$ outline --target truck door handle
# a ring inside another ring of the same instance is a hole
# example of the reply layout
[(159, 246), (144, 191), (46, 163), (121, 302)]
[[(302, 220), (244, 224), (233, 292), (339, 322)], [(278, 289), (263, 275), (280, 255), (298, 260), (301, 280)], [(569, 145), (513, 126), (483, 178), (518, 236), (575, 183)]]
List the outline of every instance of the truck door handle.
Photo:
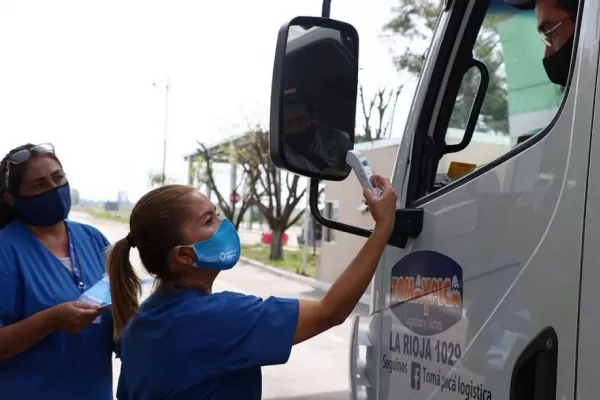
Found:
[(510, 400), (556, 400), (557, 365), (558, 355), (558, 339), (555, 330), (551, 327), (547, 327), (535, 337), (523, 351), (516, 361), (511, 378), (510, 396)]
[(446, 154), (459, 152), (467, 148), (471, 141), (475, 130), (483, 103), (489, 86), (490, 76), (489, 71), (485, 63), (472, 57), (471, 63), (465, 71), (463, 77), (464, 77), (470, 68), (476, 68), (480, 74), (480, 82), (471, 108), (464, 135), (460, 143), (444, 146), (443, 154)]

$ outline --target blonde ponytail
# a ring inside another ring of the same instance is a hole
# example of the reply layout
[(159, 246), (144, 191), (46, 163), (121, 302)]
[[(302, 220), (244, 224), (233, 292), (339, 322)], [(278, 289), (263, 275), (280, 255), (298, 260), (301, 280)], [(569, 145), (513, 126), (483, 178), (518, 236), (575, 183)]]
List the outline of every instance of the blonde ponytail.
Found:
[(115, 243), (109, 251), (107, 263), (107, 271), (110, 283), (112, 303), (112, 310), (114, 333), (115, 338), (120, 338), (124, 328), (131, 318), (138, 314), (139, 308), (139, 300), (142, 290), (141, 282), (134, 269), (130, 261), (130, 255), (131, 245), (127, 239), (123, 238)]

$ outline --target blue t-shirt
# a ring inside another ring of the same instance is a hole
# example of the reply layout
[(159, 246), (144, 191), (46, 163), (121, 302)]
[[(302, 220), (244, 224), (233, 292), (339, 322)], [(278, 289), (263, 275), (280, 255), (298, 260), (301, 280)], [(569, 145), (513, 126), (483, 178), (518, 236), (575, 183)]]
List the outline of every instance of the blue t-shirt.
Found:
[[(71, 400), (112, 400), (112, 322), (110, 311), (106, 311), (96, 323), (74, 335), (61, 332), (52, 333), (26, 351), (7, 361), (0, 363), (0, 398), (4, 400)], [(0, 231), (0, 327), (8, 326), (58, 304), (75, 300), (82, 294), (67, 267), (58, 259), (20, 222), (13, 222)], [(69, 221), (76, 255), (84, 283), (90, 287), (103, 277), (105, 270), (105, 251), (109, 245), (107, 239), (95, 228)]]
[(179, 400), (190, 399), (231, 400), (235, 399), (260, 400), (262, 391), (261, 366), (286, 363), (289, 358), (298, 321), (299, 305), (298, 300), (270, 297), (263, 301), (258, 297), (229, 292), (216, 293), (209, 295), (193, 289), (180, 289), (179, 291), (154, 293), (143, 304), (138, 315), (134, 317), (126, 327), (122, 336), (121, 373), (117, 393), (118, 400), (153, 400), (164, 399)]

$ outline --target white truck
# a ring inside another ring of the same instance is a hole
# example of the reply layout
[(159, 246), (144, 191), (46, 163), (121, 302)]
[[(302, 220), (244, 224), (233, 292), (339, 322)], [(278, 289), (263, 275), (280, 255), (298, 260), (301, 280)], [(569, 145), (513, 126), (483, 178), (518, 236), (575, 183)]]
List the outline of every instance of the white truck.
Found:
[[(513, 7), (526, 1), (506, 0), (445, 0), (429, 46), (394, 167), (392, 182), (399, 196), (395, 231), (374, 278), (368, 325), (360, 326), (356, 318), (352, 340), (350, 378), (353, 399), (467, 399), (488, 400), (595, 399), (600, 396), (599, 361), (600, 305), (595, 299), (600, 283), (600, 89), (598, 84), (600, 52), (600, 0), (587, 0), (579, 4), (569, 76), (564, 91), (549, 81), (542, 66), (544, 44), (539, 41), (536, 12)], [(311, 178), (311, 211), (321, 225), (367, 238), (370, 231), (324, 218), (317, 209), (318, 180), (340, 181), (351, 173), (340, 159), (338, 173), (331, 173), (331, 163), (321, 172), (304, 170), (286, 157), (285, 118), (308, 119), (299, 109), (288, 109), (282, 95), (290, 85), (302, 88), (312, 103), (313, 119), (354, 134), (358, 69), (358, 34), (351, 25), (327, 18), (297, 17), (281, 28), (275, 57), (271, 122), (271, 158), (278, 167)], [(515, 139), (504, 155), (468, 169), (442, 187), (434, 186), (438, 162), (446, 154), (466, 149), (477, 126), (486, 125), (486, 102), (493, 102), (490, 81), (500, 76), (507, 100), (505, 134)], [(473, 67), (480, 76), (464, 126), (463, 141), (448, 145), (444, 139), (459, 101), (464, 101), (464, 75)], [(339, 30), (339, 39), (315, 39), (294, 50), (293, 59), (286, 54), (287, 33), (290, 26)], [(496, 35), (504, 64), (493, 69), (477, 58), (477, 45), (485, 33)]]

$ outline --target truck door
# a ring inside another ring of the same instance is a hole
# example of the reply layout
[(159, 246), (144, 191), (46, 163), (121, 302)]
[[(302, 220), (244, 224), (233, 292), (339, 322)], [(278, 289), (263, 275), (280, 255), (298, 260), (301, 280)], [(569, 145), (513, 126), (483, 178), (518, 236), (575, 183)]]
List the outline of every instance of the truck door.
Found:
[[(600, 392), (600, 382), (597, 371), (598, 359), (600, 359), (600, 347), (597, 340), (600, 329), (600, 312), (598, 312), (598, 303), (597, 296), (600, 279), (600, 268), (598, 268), (598, 260), (600, 256), (600, 249), (598, 245), (600, 236), (600, 174), (596, 171), (600, 171), (600, 91), (596, 90), (596, 95), (594, 105), (594, 122), (592, 126), (592, 140), (590, 148), (589, 175), (587, 185), (587, 201), (585, 213), (585, 223), (583, 248), (584, 250), (581, 276), (580, 301), (577, 362), (577, 398), (583, 399), (590, 398), (596, 398)], [(600, 3), (595, 3), (596, 15), (600, 15)], [(600, 77), (597, 75), (595, 83), (597, 88)], [(600, 60), (598, 55), (595, 64), (599, 65)]]
[[(422, 233), (415, 239), (408, 239), (404, 249), (388, 248), (376, 280), (375, 314), (381, 322), (381, 337), (370, 339), (378, 349), (369, 369), (378, 369), (376, 382), (369, 382), (378, 399), (575, 399), (578, 315), (585, 202), (598, 61), (597, 3), (589, 2), (580, 7), (568, 85), (564, 90), (550, 82), (543, 67), (544, 45), (539, 39), (534, 11), (509, 11), (496, 2), (473, 0), (448, 2), (453, 7), (441, 16), (447, 25), (444, 36), (435, 36), (430, 48), (443, 50), (431, 53), (429, 63), (435, 63), (435, 74), (415, 100), (394, 172), (394, 183), (402, 198), (402, 206), (422, 208), (425, 216)], [(451, 182), (440, 188), (435, 185), (437, 174), (446, 174)]]

